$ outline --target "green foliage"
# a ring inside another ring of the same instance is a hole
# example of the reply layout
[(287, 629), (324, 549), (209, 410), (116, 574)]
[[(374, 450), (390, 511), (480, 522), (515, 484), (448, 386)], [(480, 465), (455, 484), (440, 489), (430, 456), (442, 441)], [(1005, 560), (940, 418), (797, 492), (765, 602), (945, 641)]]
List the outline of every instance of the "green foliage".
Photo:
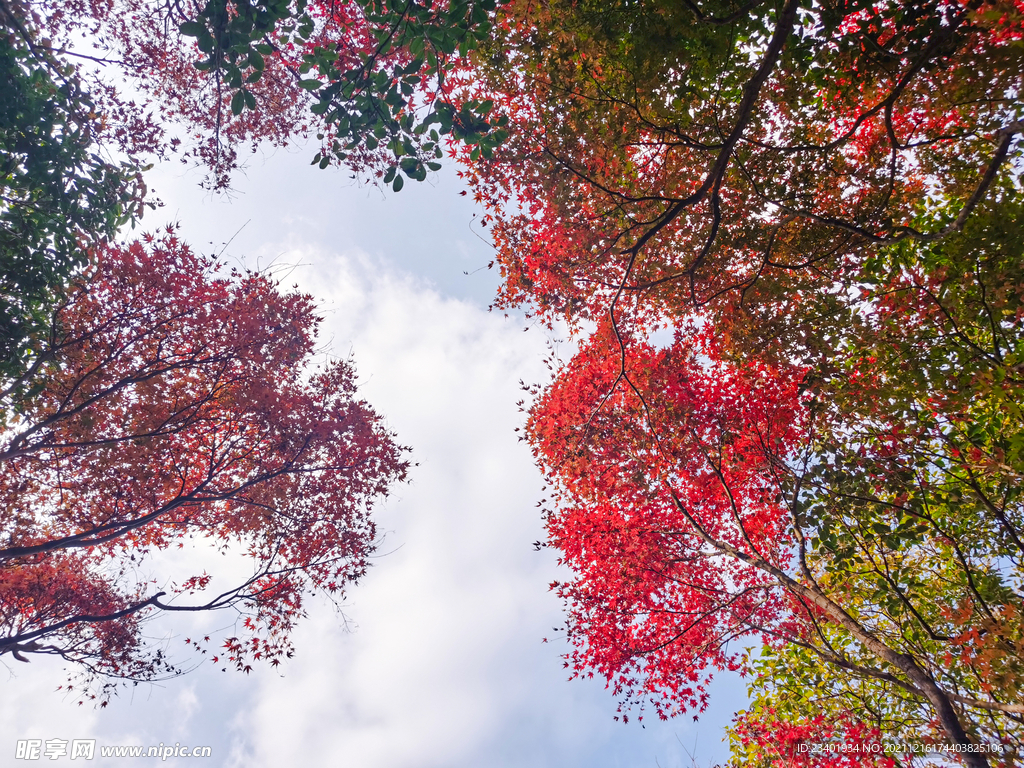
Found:
[[(832, 354), (818, 361), (819, 375), (809, 388), (819, 425), (809, 468), (792, 476), (793, 510), (806, 538), (806, 561), (811, 577), (877, 639), (921, 665), (938, 685), (960, 697), (960, 718), (974, 742), (1005, 745), (1001, 759), (1012, 765), (1024, 748), (1024, 728), (1012, 713), (994, 711), (968, 701), (1013, 705), (1024, 695), (1024, 498), (1020, 492), (1024, 473), (1024, 382), (1022, 317), (1024, 310), (1024, 201), (1019, 191), (1006, 182), (962, 230), (936, 242), (905, 241), (874, 253), (858, 281), (857, 308)], [(828, 718), (855, 714), (891, 742), (946, 741), (927, 702), (896, 666), (882, 662), (838, 624), (813, 618), (813, 628), (799, 642), (767, 647), (758, 663), (753, 706), (743, 722), (771, 717), (798, 724), (813, 712)]]
[(92, 137), (100, 119), (72, 69), (48, 58), (22, 36), (23, 28), (0, 35), (0, 278), (0, 377), (14, 377), (29, 363), (33, 348), (49, 328), (49, 307), (70, 276), (87, 261), (90, 242), (110, 236), (136, 213), (138, 202), (137, 169), (102, 158)]
[(404, 183), (400, 175), (422, 182), (443, 155), (439, 137), (449, 135), (488, 156), (506, 137), (507, 116), (488, 122), (493, 103), (477, 100), (455, 106), (447, 96), (446, 83), (458, 59), (463, 59), (489, 37), (496, 0), (457, 1), (447, 4), (409, 0), (357, 0), (353, 5), (366, 23), (368, 40), (360, 49), (358, 62), (349, 66), (339, 54), (339, 42), (319, 37), (319, 26), (336, 22), (329, 15), (344, 13), (330, 4), (292, 0), (209, 0), (199, 16), (179, 26), (182, 34), (194, 38), (205, 58), (195, 63), (198, 70), (215, 72), (232, 94), (230, 105), (233, 115), (260, 108), (247, 86), (260, 80), (265, 68), (265, 57), (287, 51), (302, 51), (294, 71), (296, 87), (313, 95), (312, 114), (318, 117), (330, 139), (311, 163), (326, 169), (333, 159), (347, 162), (355, 151), (386, 148), (394, 160), (382, 171), (396, 192)]

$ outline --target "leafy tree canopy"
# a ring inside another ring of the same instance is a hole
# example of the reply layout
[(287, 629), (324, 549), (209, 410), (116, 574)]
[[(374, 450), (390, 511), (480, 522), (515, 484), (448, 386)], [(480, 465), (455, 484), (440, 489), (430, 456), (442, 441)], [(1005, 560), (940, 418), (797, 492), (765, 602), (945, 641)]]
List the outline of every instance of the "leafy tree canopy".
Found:
[[(1021, 747), (1019, 690), (1021, 590), (1020, 409), (1018, 354), (1020, 327), (1019, 83), (1024, 17), (1014, 5), (879, 2), (625, 3), (510, 1), (499, 9), (493, 38), (474, 54), (475, 78), (462, 80), (467, 98), (488, 97), (509, 120), (509, 139), (487, 157), (471, 148), (460, 149), (479, 200), (487, 207), (504, 281), (499, 303), (529, 307), (544, 319), (564, 318), (588, 340), (537, 395), (527, 434), (557, 493), (547, 521), (552, 541), (575, 576), (557, 587), (567, 602), (574, 672), (605, 675), (628, 706), (650, 700), (660, 715), (704, 708), (706, 680), (715, 669), (761, 670), (754, 709), (737, 726), (737, 745), (754, 744), (746, 757), (781, 766), (799, 756), (774, 749), (793, 733), (904, 740), (916, 732), (956, 746), (965, 765), (1014, 764)], [(764, 642), (758, 665), (742, 649), (750, 636)], [(998, 744), (1006, 754), (984, 754), (985, 744)]]
[[(81, 1), (73, 6), (34, 5), (53, 33), (67, 35), (86, 19), (167, 120), (180, 120), (191, 137), (185, 151), (213, 169), (213, 186), (225, 185), (239, 144), (317, 133), (321, 167), (337, 161), (375, 174), (395, 189), (435, 168), (446, 135), (487, 214), (503, 279), (498, 305), (523, 307), (588, 337), (533, 404), (527, 434), (558, 495), (547, 519), (551, 540), (576, 575), (558, 588), (567, 601), (574, 671), (606, 676), (628, 705), (651, 699), (660, 715), (704, 707), (704, 683), (717, 667), (757, 671), (754, 706), (736, 726), (737, 749), (749, 759), (785, 766), (794, 734), (885, 740), (924, 730), (958, 748), (966, 765), (1014, 764), (1020, 753), (1021, 499), (1019, 150), (1024, 12), (1015, 2), (729, 0), (706, 2), (547, 0), (335, 3), (209, 0), (206, 4)], [(751, 636), (764, 641), (757, 663), (736, 648)], [(1007, 749), (1000, 757), (983, 752), (986, 743)]]
[[(377, 541), (370, 508), (407, 472), (402, 450), (367, 403), (356, 398), (353, 366), (341, 360), (311, 371), (317, 321), (309, 296), (283, 292), (267, 277), (251, 274), (222, 275), (216, 264), (193, 253), (170, 231), (161, 237), (98, 250), (95, 262), (64, 293), (49, 337), (31, 367), (18, 380), (4, 379), (0, 457), (0, 652), (24, 661), (36, 653), (60, 656), (85, 677), (74, 685), (82, 696), (105, 697), (120, 680), (150, 680), (179, 671), (165, 648), (148, 646), (142, 627), (155, 613), (227, 610), (237, 613), (236, 631), (212, 657), (215, 663), (248, 672), (255, 659), (277, 664), (292, 652), (288, 637), (311, 590), (337, 596), (364, 573)], [(251, 574), (234, 584), (202, 572), (144, 576), (154, 553), (188, 544), (229, 550), (249, 557)]]
[(4, 5), (0, 5), (0, 234), (0, 375), (14, 376), (32, 361), (32, 348), (48, 331), (50, 304), (74, 272), (85, 265), (90, 244), (113, 236), (118, 228), (140, 213), (142, 190), (136, 165), (105, 159), (94, 135), (100, 118), (75, 72), (37, 45), (27, 26)]
[(148, 103), (136, 104), (114, 89), (107, 91), (109, 101), (134, 122), (132, 133), (152, 144), (153, 136), (182, 130), (184, 156), (210, 169), (209, 185), (224, 190), (238, 164), (238, 147), (263, 142), (280, 145), (315, 134), (320, 147), (312, 162), (322, 168), (339, 163), (400, 190), (406, 178), (422, 181), (430, 170), (438, 170), (444, 136), (489, 150), (503, 139), (507, 117), (488, 122), (493, 103), (482, 100), (456, 100), (451, 76), (466, 64), (468, 53), (488, 36), (497, 0), (348, 0), (214, 0), (165, 3), (154, 0), (78, 0), (72, 3), (40, 1), (26, 3), (49, 33), (66, 49), (77, 31), (94, 31), (99, 57), (108, 70), (98, 78), (109, 90), (111, 82), (123, 76), (149, 96)]

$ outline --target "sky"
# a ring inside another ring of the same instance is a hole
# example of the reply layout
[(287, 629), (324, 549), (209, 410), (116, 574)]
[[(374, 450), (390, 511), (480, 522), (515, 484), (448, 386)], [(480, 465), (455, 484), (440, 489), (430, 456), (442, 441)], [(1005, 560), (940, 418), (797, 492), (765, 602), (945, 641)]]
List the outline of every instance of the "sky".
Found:
[[(59, 662), (0, 663), (0, 754), (14, 755), (18, 739), (95, 739), (98, 746), (177, 744), (211, 746), (212, 757), (195, 760), (170, 757), (164, 764), (259, 768), (342, 766), (361, 768), (708, 768), (727, 758), (722, 729), (744, 702), (742, 681), (728, 676), (713, 683), (710, 708), (696, 722), (689, 716), (666, 722), (615, 723), (617, 701), (600, 680), (570, 681), (563, 665), (562, 608), (547, 584), (565, 576), (549, 550), (536, 551), (532, 543), (545, 537), (538, 507), (544, 481), (515, 430), (522, 425), (520, 381), (546, 382), (543, 360), (552, 348), (571, 355), (571, 341), (515, 315), (487, 311), (498, 282), (478, 214), (451, 167), (397, 194), (355, 184), (346, 172), (309, 167), (311, 151), (296, 149), (254, 154), (229, 199), (207, 195), (197, 185), (199, 175), (173, 163), (155, 168), (148, 181), (166, 206), (145, 216), (142, 231), (175, 221), (194, 248), (252, 268), (267, 269), (315, 297), (325, 318), (321, 337), (325, 353), (354, 359), (362, 396), (380, 413), (416, 462), (410, 476), (375, 513), (383, 540), (369, 574), (349, 591), (342, 607), (312, 599), (309, 616), (295, 633), (296, 657), (275, 670), (258, 665), (249, 676), (203, 663), (183, 677), (124, 691), (104, 709), (93, 709), (55, 691), (65, 678)], [(184, 639), (199, 632), (229, 631), (231, 616), (172, 616), (152, 623), (147, 631), (182, 663), (191, 661)], [(219, 555), (198, 549), (153, 564), (166, 570), (206, 567)], [(93, 766), (140, 764), (138, 760), (99, 757)], [(1, 765), (30, 765), (30, 761), (2, 758)]]

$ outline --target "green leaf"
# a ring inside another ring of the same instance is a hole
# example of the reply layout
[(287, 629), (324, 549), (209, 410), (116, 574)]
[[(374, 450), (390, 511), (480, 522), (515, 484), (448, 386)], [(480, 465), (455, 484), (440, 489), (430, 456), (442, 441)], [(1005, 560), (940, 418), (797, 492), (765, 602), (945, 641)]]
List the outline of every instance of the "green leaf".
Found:
[(182, 35), (190, 37), (198, 37), (208, 33), (207, 27), (203, 23), (196, 21), (189, 21), (179, 25), (178, 29)]

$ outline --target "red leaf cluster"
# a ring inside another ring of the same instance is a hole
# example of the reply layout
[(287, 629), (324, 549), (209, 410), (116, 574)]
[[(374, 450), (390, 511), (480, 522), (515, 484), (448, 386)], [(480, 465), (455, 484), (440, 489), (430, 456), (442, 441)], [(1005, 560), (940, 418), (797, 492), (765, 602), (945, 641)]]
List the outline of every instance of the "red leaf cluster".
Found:
[[(170, 231), (158, 238), (100, 249), (89, 272), (70, 288), (54, 315), (52, 337), (21, 381), (11, 383), (7, 397), (18, 391), (0, 446), (0, 503), (5, 511), (0, 538), (0, 651), (54, 653), (103, 675), (143, 678), (164, 672), (139, 638), (139, 622), (155, 611), (237, 610), (251, 636), (244, 651), (273, 659), (291, 651), (287, 638), (309, 590), (339, 591), (364, 573), (377, 536), (369, 510), (407, 470), (401, 451), (368, 404), (358, 399), (352, 364), (339, 360), (310, 371), (318, 320), (310, 296), (282, 292), (269, 277), (251, 273), (223, 275), (215, 262), (192, 252)], [(253, 564), (252, 577), (209, 593), (210, 575), (175, 577), (180, 585), (158, 588), (133, 575), (151, 553), (195, 540), (246, 554)]]
[[(549, 538), (573, 573), (572, 580), (557, 587), (569, 606), (574, 674), (599, 671), (627, 701), (653, 693), (656, 710), (665, 717), (677, 708), (704, 710), (704, 685), (712, 669), (736, 668), (742, 654), (728, 643), (761, 628), (769, 637), (790, 632), (785, 594), (771, 575), (743, 560), (752, 556), (786, 569), (793, 544), (787, 533), (787, 513), (780, 496), (778, 462), (799, 446), (807, 417), (797, 392), (802, 370), (727, 362), (707, 334), (679, 334), (672, 345), (661, 350), (640, 342), (625, 343), (606, 325), (558, 372), (557, 379), (532, 408), (527, 436), (560, 493), (558, 509), (548, 519)], [(738, 557), (723, 557), (722, 543), (738, 552)]]

